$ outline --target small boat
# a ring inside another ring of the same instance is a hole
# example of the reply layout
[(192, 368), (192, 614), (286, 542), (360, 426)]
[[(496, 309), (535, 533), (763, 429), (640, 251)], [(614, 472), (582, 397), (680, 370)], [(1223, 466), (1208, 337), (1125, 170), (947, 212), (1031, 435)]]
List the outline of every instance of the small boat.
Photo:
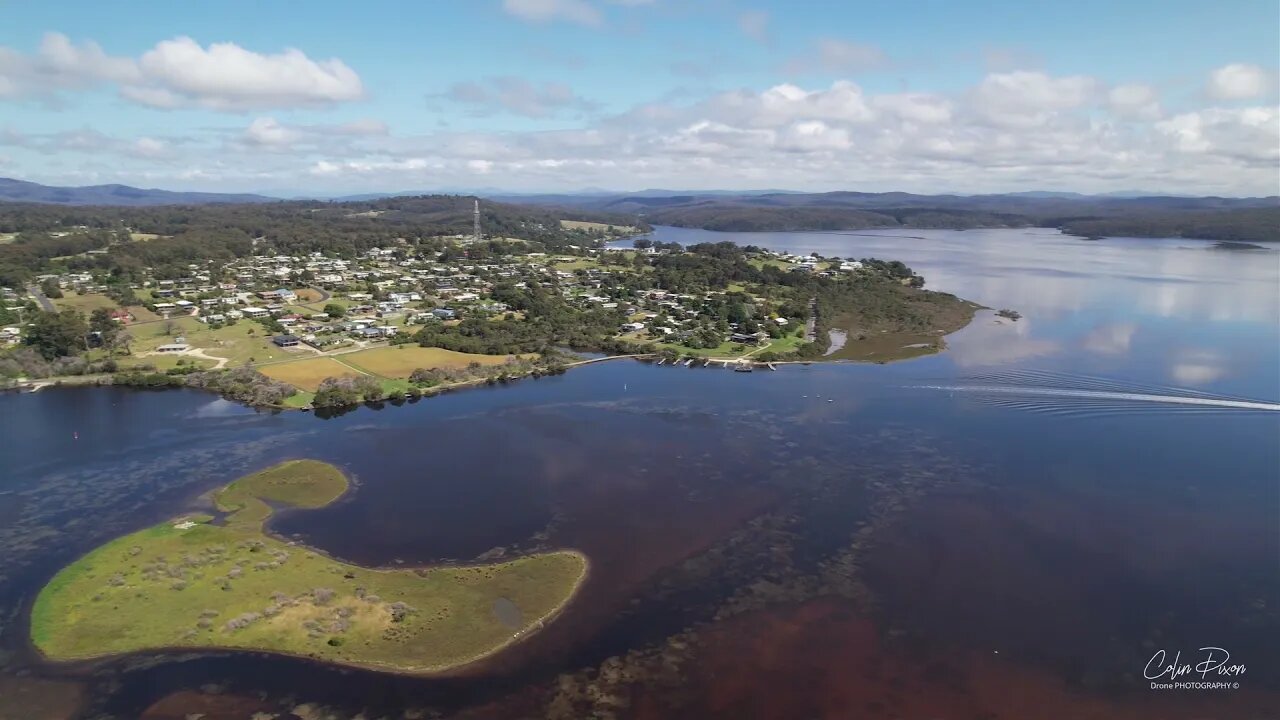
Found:
[(733, 370), (736, 372), (752, 372), (754, 368), (751, 364), (747, 363), (738, 363)]

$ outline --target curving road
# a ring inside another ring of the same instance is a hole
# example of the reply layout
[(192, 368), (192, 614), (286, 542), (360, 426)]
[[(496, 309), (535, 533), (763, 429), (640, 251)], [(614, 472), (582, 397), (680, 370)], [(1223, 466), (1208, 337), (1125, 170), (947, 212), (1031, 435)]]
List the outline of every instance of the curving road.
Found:
[(28, 293), (32, 295), (44, 311), (51, 312), (56, 312), (56, 308), (50, 299), (43, 294), (39, 287), (34, 285), (27, 288)]

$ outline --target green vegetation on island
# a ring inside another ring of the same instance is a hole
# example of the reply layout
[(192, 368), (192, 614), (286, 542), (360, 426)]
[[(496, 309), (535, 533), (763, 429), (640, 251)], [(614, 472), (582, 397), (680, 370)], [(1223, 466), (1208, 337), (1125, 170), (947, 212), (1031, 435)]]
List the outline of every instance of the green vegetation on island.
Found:
[(431, 673), (466, 664), (538, 630), (567, 604), (586, 576), (587, 558), (574, 551), (554, 551), (487, 565), (392, 569), (375, 569), (352, 565), (269, 535), (263, 527), (277, 506), (312, 510), (332, 503), (347, 491), (348, 481), (337, 468), (321, 462), (299, 459), (238, 479), (213, 495), (219, 516), (192, 515), (157, 525), (105, 544), (59, 572), (41, 592), (31, 613), (31, 636), (36, 647), (51, 660), (68, 661), (171, 648), (241, 649), (304, 656), (327, 662), (404, 673)]

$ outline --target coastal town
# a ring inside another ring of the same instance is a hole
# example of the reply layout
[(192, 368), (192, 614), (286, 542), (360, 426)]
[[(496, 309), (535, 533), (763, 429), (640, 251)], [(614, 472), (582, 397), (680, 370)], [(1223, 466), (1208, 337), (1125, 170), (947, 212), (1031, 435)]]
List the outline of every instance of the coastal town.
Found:
[[(247, 368), (296, 390), (282, 404), (287, 407), (310, 407), (317, 393), (341, 380), (373, 379), (363, 397), (411, 397), (431, 386), (523, 375), (553, 360), (557, 368), (584, 359), (573, 348), (619, 355), (647, 355), (660, 362), (711, 363), (742, 369), (791, 357), (817, 341), (813, 302), (781, 284), (879, 275), (860, 260), (796, 255), (758, 248), (708, 249), (653, 242), (633, 228), (565, 220), (566, 227), (594, 234), (584, 242), (544, 250), (516, 238), (484, 238), (477, 232), (434, 237), (430, 242), (401, 238), (356, 252), (257, 253), (237, 258), (209, 258), (177, 267), (136, 269), (125, 286), (111, 269), (72, 269), (34, 274), (22, 286), (0, 288), (5, 324), (0, 330), (0, 374), (9, 385), (35, 387), (60, 382), (137, 379), (140, 373), (177, 377), (191, 373)], [(567, 322), (593, 328), (590, 342), (573, 342), (552, 333), (531, 344), (509, 338), (537, 324), (539, 313), (569, 315)], [(54, 317), (84, 324), (70, 339), (39, 324)], [(62, 338), (69, 346), (44, 351), (45, 333)], [(723, 269), (736, 263), (755, 280), (728, 277)]]

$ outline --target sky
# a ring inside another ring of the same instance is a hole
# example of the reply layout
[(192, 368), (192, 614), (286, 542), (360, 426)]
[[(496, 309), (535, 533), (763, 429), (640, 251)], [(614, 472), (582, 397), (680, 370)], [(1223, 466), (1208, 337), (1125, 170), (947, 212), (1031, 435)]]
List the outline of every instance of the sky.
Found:
[(755, 189), (894, 191), (965, 194), (1038, 190), (1233, 195), (1280, 195), (1280, 3), (1275, 0), (1042, 0), (876, 0), (479, 0), (430, 2), (221, 0), (216, 3), (0, 0), (0, 175), (60, 186), (117, 183), (169, 189), (328, 195), (381, 192), (492, 189), (515, 192)]

